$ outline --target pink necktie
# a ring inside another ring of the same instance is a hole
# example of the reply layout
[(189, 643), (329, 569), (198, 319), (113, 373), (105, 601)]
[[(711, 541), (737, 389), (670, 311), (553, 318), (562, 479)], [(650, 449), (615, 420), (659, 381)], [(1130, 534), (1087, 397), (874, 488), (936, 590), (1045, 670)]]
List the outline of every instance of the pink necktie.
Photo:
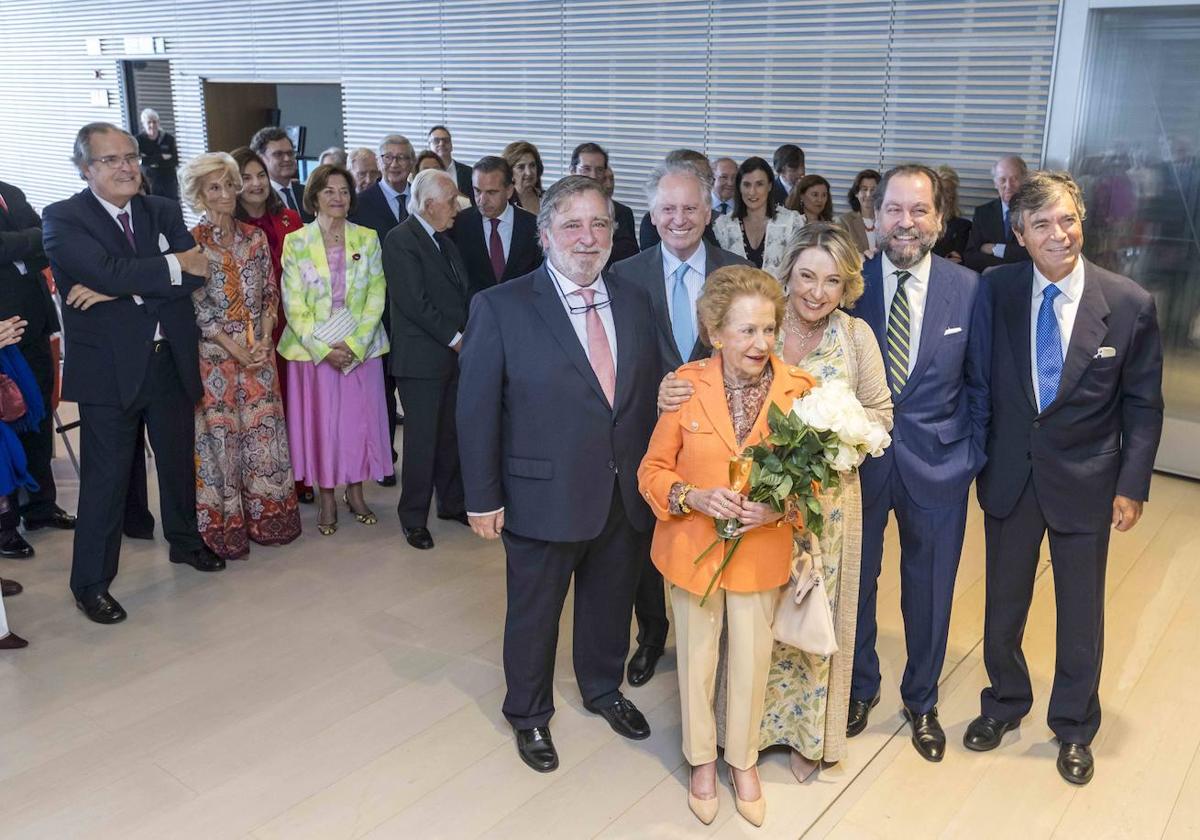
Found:
[(586, 326), (589, 360), (610, 406), (614, 405), (615, 393), (615, 369), (610, 344), (598, 311), (593, 306), (595, 289), (582, 289), (573, 293), (581, 296), (588, 308), (586, 314)]
[(500, 221), (497, 217), (489, 220), (491, 224), (491, 230), (489, 238), (489, 256), (493, 272), (497, 283), (502, 280), (505, 269), (505, 261), (502, 241), (498, 229)]

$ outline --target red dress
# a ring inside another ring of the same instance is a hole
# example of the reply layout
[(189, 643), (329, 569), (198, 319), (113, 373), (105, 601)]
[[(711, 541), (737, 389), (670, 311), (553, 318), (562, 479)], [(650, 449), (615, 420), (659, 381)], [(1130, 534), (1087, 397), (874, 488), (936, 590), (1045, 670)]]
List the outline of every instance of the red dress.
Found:
[[(265, 213), (257, 218), (245, 218), (240, 220), (259, 228), (265, 233), (269, 247), (274, 281), (278, 287), (281, 276), (281, 256), (284, 239), (288, 233), (303, 228), (303, 222), (297, 212), (285, 207), (276, 215)], [(277, 319), (272, 335), (272, 342), (276, 347), (286, 324), (286, 318), (281, 304), (277, 308)], [(280, 383), (286, 395), (286, 384), (282, 375)], [(280, 373), (283, 374), (283, 366), (280, 366)]]

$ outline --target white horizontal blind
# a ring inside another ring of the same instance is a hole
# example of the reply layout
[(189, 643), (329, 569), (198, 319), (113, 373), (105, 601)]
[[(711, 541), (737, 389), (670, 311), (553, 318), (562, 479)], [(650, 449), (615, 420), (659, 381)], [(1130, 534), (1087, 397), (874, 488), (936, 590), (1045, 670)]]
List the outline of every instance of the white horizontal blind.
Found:
[[(22, 186), (39, 208), (81, 187), (67, 161), (75, 129), (91, 120), (122, 121), (119, 69), (125, 35), (164, 37), (167, 52), (138, 58), (170, 60), (179, 153), (186, 159), (207, 149), (202, 80), (287, 83), (325, 82), (342, 84), (346, 145), (374, 147), (382, 135), (399, 130), (423, 149), (428, 127), (445, 122), (454, 134), (456, 158), (467, 164), (520, 138), (538, 145), (547, 167), (546, 184), (563, 173), (573, 145), (591, 139), (609, 148), (620, 198), (642, 210), (641, 181), (664, 152), (683, 145), (738, 158), (770, 154), (779, 143), (796, 142), (806, 150), (809, 170), (830, 178), (840, 210), (854, 172), (910, 159), (955, 165), (964, 179), (963, 206), (991, 197), (989, 166), (996, 156), (1016, 152), (1037, 164), (1044, 126), (1057, 14), (1056, 0), (659, 0), (413, 0), (385, 5), (373, 0), (261, 0), (238, 4), (209, 0), (125, 0), (118, 16), (107, 0), (4, 0), (0, 47), (0, 177)], [(108, 90), (110, 105), (90, 105), (93, 90)], [(86, 55), (87, 37), (99, 37), (103, 55)]]

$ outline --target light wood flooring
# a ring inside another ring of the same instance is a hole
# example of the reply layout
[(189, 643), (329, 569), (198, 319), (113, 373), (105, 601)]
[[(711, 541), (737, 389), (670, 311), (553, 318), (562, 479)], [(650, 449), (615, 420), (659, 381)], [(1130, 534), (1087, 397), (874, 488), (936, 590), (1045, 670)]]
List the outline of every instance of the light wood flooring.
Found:
[[(367, 493), (382, 523), (364, 528), (345, 515), (334, 538), (317, 536), (314, 508), (304, 507), (305, 534), (291, 547), (253, 550), (250, 559), (210, 576), (167, 563), (165, 542), (126, 542), (114, 591), (131, 616), (114, 628), (91, 624), (74, 608), (67, 588), (71, 535), (43, 532), (30, 535), (38, 557), (0, 563), (0, 574), (23, 582), (26, 592), (6, 602), (11, 626), (32, 642), (27, 650), (0, 653), (0, 838), (321, 838), (662, 838), (705, 837), (970, 838), (1197, 838), (1200, 829), (1200, 484), (1158, 475), (1143, 522), (1130, 534), (1114, 536), (1109, 564), (1107, 641), (1096, 779), (1086, 789), (1068, 787), (1055, 772), (1056, 749), (1044, 721), (1054, 656), (1052, 575), (1040, 575), (1025, 642), (1038, 702), (1022, 727), (991, 754), (968, 753), (960, 742), (985, 680), (980, 651), (984, 589), (981, 515), (972, 503), (939, 710), (951, 742), (945, 762), (928, 765), (913, 751), (899, 715), (898, 676), (903, 664), (894, 540), (890, 543), (880, 594), (880, 650), (885, 691), (867, 732), (851, 741), (849, 758), (799, 787), (790, 775), (785, 754), (767, 754), (761, 765), (769, 805), (766, 825), (757, 831), (736, 815), (726, 780), (717, 821), (705, 829), (686, 808), (675, 668), (670, 650), (650, 684), (627, 692), (646, 714), (655, 733), (645, 742), (624, 741), (582, 708), (571, 670), (569, 606), (560, 639), (554, 734), (563, 765), (555, 774), (537, 775), (520, 762), (499, 709), (504, 689), (500, 663), (505, 581), (502, 548), (481, 542), (459, 524), (432, 522), (436, 550), (417, 552), (404, 544), (393, 510), (398, 493), (372, 485)], [(73, 511), (77, 486), (62, 462), (61, 501)]]

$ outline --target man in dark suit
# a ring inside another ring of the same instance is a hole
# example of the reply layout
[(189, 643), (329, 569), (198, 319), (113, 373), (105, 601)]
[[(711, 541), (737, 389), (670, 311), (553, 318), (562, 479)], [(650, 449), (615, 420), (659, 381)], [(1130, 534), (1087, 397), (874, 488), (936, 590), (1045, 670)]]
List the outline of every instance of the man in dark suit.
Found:
[[(348, 219), (353, 223), (369, 227), (376, 231), (382, 246), (391, 230), (408, 218), (409, 179), (415, 159), (414, 147), (407, 138), (399, 134), (391, 134), (384, 137), (378, 147), (378, 160), (384, 176), (371, 186), (358, 193), (355, 211)], [(385, 399), (389, 421), (389, 440), (392, 447), (393, 465), (398, 456), (394, 446), (395, 430), (404, 421), (396, 401), (396, 382), (390, 372), (389, 354), (383, 357)], [(395, 474), (380, 479), (379, 484), (386, 487), (396, 486)], [(385, 316), (383, 320), (385, 330), (392, 344), (390, 316)], [(391, 312), (389, 304), (384, 312)]]
[(461, 436), (461, 447), (472, 528), (485, 539), (503, 538), (507, 556), (508, 600), (504, 639), (504, 667), (508, 691), (502, 710), (515, 731), (519, 756), (533, 769), (548, 773), (559, 765), (548, 724), (554, 710), (552, 694), (559, 621), (566, 594), (574, 576), (574, 668), (585, 708), (602, 716), (621, 736), (641, 740), (651, 733), (644, 717), (620, 691), (632, 606), (653, 519), (637, 488), (636, 470), (646, 450), (655, 420), (655, 392), (660, 364), (648, 298), (638, 286), (601, 274), (611, 247), (611, 203), (600, 184), (590, 178), (569, 176), (552, 185), (543, 196), (540, 235), (548, 259), (535, 272), (484, 291), (474, 298), (463, 356), (459, 414), (472, 419), (472, 434)]
[(901, 604), (908, 660), (900, 683), (905, 717), (912, 727), (912, 743), (923, 758), (939, 762), (945, 753), (945, 736), (937, 716), (938, 683), (944, 661), (955, 580), (964, 537), (969, 486), (983, 464), (989, 410), (986, 371), (990, 342), (990, 316), (979, 275), (930, 253), (941, 232), (941, 179), (926, 166), (903, 165), (886, 172), (875, 195), (880, 252), (864, 265), (865, 290), (854, 311), (871, 326), (880, 345), (894, 405), (892, 443), (882, 457), (869, 459), (860, 469), (863, 510), (862, 557), (856, 640), (847, 731), (852, 737), (865, 729), (870, 708), (878, 702), (881, 678), (876, 645), (877, 580), (882, 566), (884, 532), (890, 511), (896, 516), (900, 543)]
[(144, 419), (155, 453), (164, 531), (170, 546), (170, 560), (207, 572), (222, 569), (226, 563), (204, 546), (197, 530), (194, 465), (194, 405), (202, 396), (198, 359), (199, 335), (190, 293), (203, 285), (209, 263), (186, 230), (178, 202), (140, 194), (139, 152), (134, 137), (107, 122), (84, 125), (77, 135), (73, 160), (89, 188), (45, 208), (44, 247), (64, 301), (65, 362), (63, 398), (78, 402), (81, 425), (81, 473), (71, 583), (78, 605), (92, 621), (108, 624), (123, 620), (127, 615), (108, 591), (117, 571), (130, 469), (140, 424)]
[[(614, 265), (609, 276), (644, 290), (650, 298), (659, 357), (658, 377), (673, 371), (686, 362), (709, 356), (710, 350), (700, 341), (695, 307), (707, 276), (725, 265), (749, 265), (745, 260), (702, 240), (712, 213), (708, 198), (712, 183), (707, 171), (688, 159), (668, 157), (668, 161), (655, 169), (646, 187), (650, 211), (660, 243)], [(651, 562), (647, 542), (635, 605), (638, 626), (637, 649), (628, 666), (628, 678), (631, 685), (642, 685), (650, 679), (663, 652), (669, 627), (662, 576)]]
[(1014, 195), (1010, 209), (1018, 241), (1027, 248), (1033, 262), (998, 268), (988, 274), (994, 299), (995, 338), (991, 362), (992, 422), (987, 441), (988, 462), (978, 481), (978, 497), (985, 514), (986, 570), (984, 661), (990, 683), (981, 695), (981, 715), (967, 727), (963, 743), (974, 751), (991, 750), (1030, 710), (1034, 696), (1021, 646), (1043, 538), (1048, 533), (1057, 613), (1056, 664), (1047, 720), (1059, 743), (1058, 770), (1066, 781), (1082, 786), (1092, 779), (1095, 765), (1090, 746), (1102, 720), (1098, 692), (1102, 660), (1106, 562), (1110, 530), (1128, 531), (1139, 521), (1149, 488), (1163, 421), (1162, 348), (1153, 297), (1130, 279), (1102, 269), (1082, 258), (1084, 208), (1081, 191), (1067, 173), (1033, 172)]
[[(36, 379), (47, 412), (38, 428), (20, 435), (30, 474), (40, 486), (38, 490), (28, 492), (26, 504), (18, 506), (18, 494), (14, 494), (11, 509), (22, 517), (27, 531), (48, 527), (73, 530), (76, 518), (62, 510), (56, 503), (56, 488), (52, 472), (54, 421), (50, 408), (54, 389), (55, 373), (49, 338), (60, 329), (57, 311), (42, 273), (47, 264), (43, 249), (41, 221), (18, 187), (0, 181), (0, 321), (16, 315), (27, 323), (18, 347)], [(13, 529), (4, 529), (5, 538), (0, 543), (0, 557), (33, 556), (33, 548)]]
[[(701, 172), (710, 185), (714, 179), (711, 165), (706, 157), (702, 153), (687, 149), (678, 149), (668, 153), (664, 162), (668, 164), (681, 163), (688, 163)], [(642, 218), (639, 231), (639, 238), (640, 247), (643, 252), (659, 244), (661, 240), (657, 227), (648, 210)], [(711, 217), (701, 233), (705, 241), (715, 247), (719, 247), (712, 226)]]
[[(608, 194), (614, 210), (614, 226), (611, 252), (606, 268), (622, 260), (637, 254), (639, 249), (635, 233), (635, 221), (632, 209), (614, 199)], [(592, 178), (603, 184), (609, 169), (608, 152), (596, 143), (587, 142), (579, 145), (573, 150), (570, 165), (570, 173)]]
[(773, 158), (773, 166), (776, 176), (772, 184), (771, 200), (773, 205), (782, 206), (797, 182), (806, 174), (805, 156), (803, 150), (795, 144), (783, 144), (776, 149)]
[(298, 167), (294, 145), (284, 129), (276, 126), (269, 126), (261, 129), (254, 134), (250, 141), (250, 148), (264, 160), (272, 187), (286, 206), (296, 211), (305, 223), (312, 222), (315, 217), (305, 209), (303, 201), (304, 185), (296, 178)]
[(436, 125), (429, 130), (427, 138), (428, 148), (438, 155), (446, 172), (453, 178), (460, 193), (475, 204), (471, 178), (471, 168), (453, 159), (453, 142), (449, 130), (443, 125)]
[(975, 271), (980, 272), (994, 266), (1028, 261), (1030, 257), (1026, 249), (1014, 236), (1010, 219), (1011, 213), (1009, 205), (1027, 173), (1027, 166), (1023, 159), (1017, 156), (1007, 156), (997, 161), (992, 167), (993, 181), (999, 197), (976, 208), (969, 237), (962, 255), (963, 264)]
[(711, 195), (714, 218), (731, 213), (734, 205), (734, 196), (738, 186), (737, 181), (738, 163), (731, 158), (727, 157), (721, 157), (712, 162), (714, 184)]
[(436, 488), (438, 518), (467, 524), (458, 454), (455, 409), (458, 381), (458, 356), (466, 323), (469, 292), (467, 270), (453, 241), (445, 234), (457, 214), (457, 189), (452, 178), (442, 170), (428, 169), (417, 174), (411, 185), (410, 218), (390, 231), (383, 245), (383, 264), (388, 288), (392, 342), (389, 362), (405, 411), (398, 514), (408, 543), (417, 549), (431, 549), (435, 545), (427, 526), (430, 501)]
[(486, 156), (476, 163), (472, 171), (473, 190), (476, 206), (459, 212), (450, 232), (465, 264), (469, 278), (469, 291), (472, 295), (487, 288), (529, 273), (542, 262), (542, 254), (538, 241), (536, 216), (509, 203), (514, 190), (511, 166), (503, 157)]

